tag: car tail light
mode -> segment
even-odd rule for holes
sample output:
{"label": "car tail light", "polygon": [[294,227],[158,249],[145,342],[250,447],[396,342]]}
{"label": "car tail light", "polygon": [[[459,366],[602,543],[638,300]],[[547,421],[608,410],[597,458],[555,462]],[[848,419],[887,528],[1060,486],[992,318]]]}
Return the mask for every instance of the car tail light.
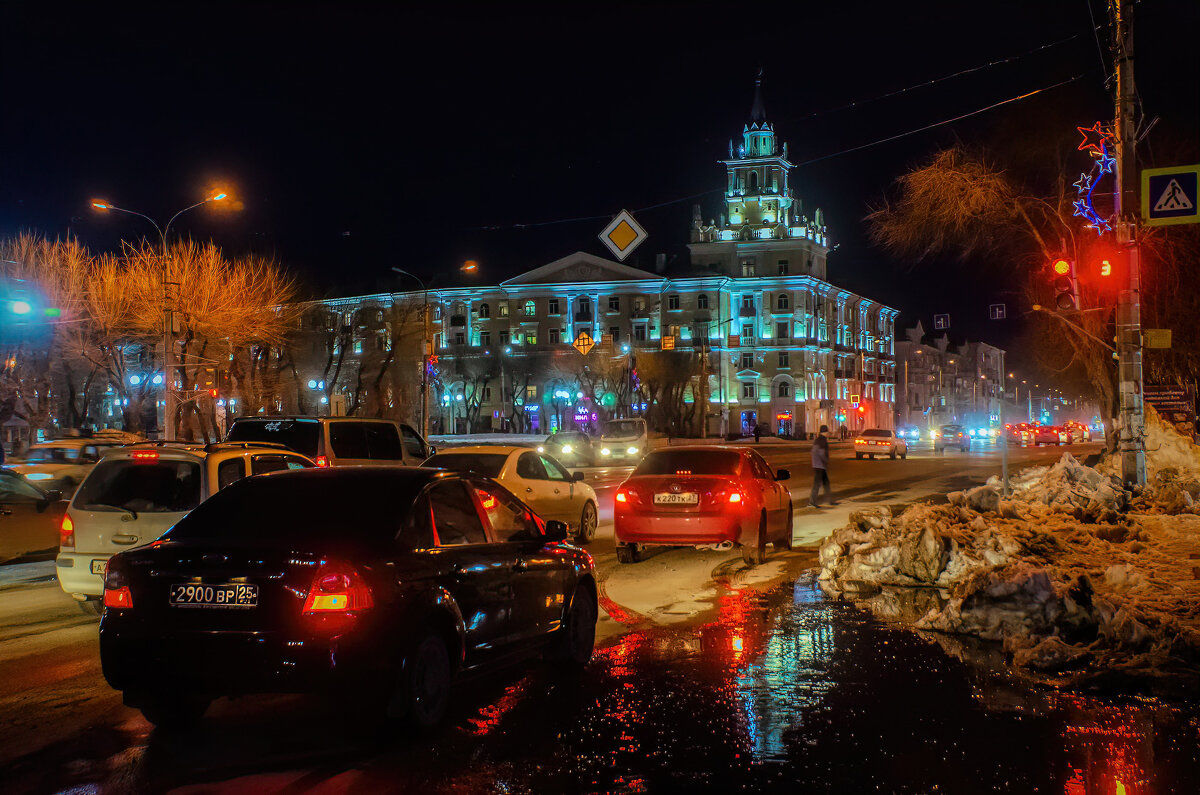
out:
{"label": "car tail light", "polygon": [[133,607],[133,601],[130,587],[125,583],[123,574],[111,558],[105,566],[104,579],[104,592],[103,601],[105,608],[118,609],[128,609]]}
{"label": "car tail light", "polygon": [[73,522],[69,515],[64,513],[60,526],[59,532],[60,542],[60,548],[74,548],[76,542],[75,541]]}
{"label": "car tail light", "polygon": [[618,491],[615,495],[615,501],[621,503],[627,503],[627,494],[623,491]]}
{"label": "car tail light", "polygon": [[329,461],[327,457],[323,455],[320,455],[315,458],[315,463],[318,468],[326,468],[330,466]]}
{"label": "car tail light", "polygon": [[728,501],[731,503],[740,503],[742,500],[742,493],[735,491],[729,494]]}
{"label": "car tail light", "polygon": [[303,609],[303,616],[314,629],[331,634],[339,634],[353,628],[362,612],[372,608],[374,603],[372,591],[355,567],[342,561],[325,561],[318,570],[310,587]]}
{"label": "car tail light", "polygon": [[159,457],[159,453],[156,449],[149,451],[135,451],[131,454],[134,461],[137,462],[158,461]]}
{"label": "car tail light", "polygon": [[854,443],[857,444],[864,444],[866,440],[862,439],[856,439]]}

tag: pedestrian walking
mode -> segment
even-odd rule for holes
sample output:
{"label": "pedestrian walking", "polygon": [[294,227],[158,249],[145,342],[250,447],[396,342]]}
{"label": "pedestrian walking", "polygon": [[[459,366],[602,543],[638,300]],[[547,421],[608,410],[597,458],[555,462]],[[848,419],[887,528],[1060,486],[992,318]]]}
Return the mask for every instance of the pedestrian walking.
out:
{"label": "pedestrian walking", "polygon": [[829,449],[828,440],[825,435],[829,430],[826,425],[821,425],[811,451],[811,464],[813,472],[813,483],[810,501],[810,506],[819,507],[819,491],[823,488],[831,506],[838,503],[833,499],[830,483],[827,472]]}
{"label": "pedestrian walking", "polygon": [[761,423],[756,423],[753,432],[755,443],[758,444],[761,436]]}

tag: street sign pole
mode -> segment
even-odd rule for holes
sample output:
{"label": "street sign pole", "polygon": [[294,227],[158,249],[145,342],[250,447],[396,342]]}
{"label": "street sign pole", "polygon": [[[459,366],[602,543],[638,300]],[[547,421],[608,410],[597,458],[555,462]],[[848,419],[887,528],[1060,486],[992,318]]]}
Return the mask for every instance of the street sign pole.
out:
{"label": "street sign pole", "polygon": [[1005,353],[1002,349],[1000,356],[998,379],[1000,393],[999,408],[999,423],[1002,465],[1002,496],[1008,497],[1009,492],[1008,461],[1008,436],[1005,424],[1005,415],[1004,408],[1007,395],[1005,373]]}
{"label": "street sign pole", "polygon": [[1127,289],[1120,292],[1116,319],[1120,410],[1119,447],[1123,480],[1128,484],[1142,486],[1146,481],[1141,324],[1140,311],[1140,266],[1137,217],[1140,209],[1134,192],[1138,181],[1135,158],[1133,40],[1130,0],[1117,0],[1112,6],[1117,55],[1115,64],[1117,83],[1115,131],[1117,186],[1115,197],[1116,231],[1118,247],[1127,254],[1129,277]]}

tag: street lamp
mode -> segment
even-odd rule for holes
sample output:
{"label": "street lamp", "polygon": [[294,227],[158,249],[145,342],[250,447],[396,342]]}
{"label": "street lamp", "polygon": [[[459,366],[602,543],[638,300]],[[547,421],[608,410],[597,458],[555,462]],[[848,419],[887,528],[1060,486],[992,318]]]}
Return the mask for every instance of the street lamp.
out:
{"label": "street lamp", "polygon": [[172,312],[168,287],[167,257],[168,251],[168,238],[170,227],[179,216],[191,210],[212,202],[224,201],[228,194],[221,192],[180,210],[173,215],[164,226],[160,227],[154,219],[142,213],[119,207],[108,202],[96,200],[91,203],[93,208],[102,211],[116,211],[139,217],[149,222],[160,235],[163,263],[164,319],[164,358],[163,367],[165,378],[163,383],[164,393],[164,435],[167,441],[176,439],[175,416],[175,380],[172,374],[174,366],[173,355]]}

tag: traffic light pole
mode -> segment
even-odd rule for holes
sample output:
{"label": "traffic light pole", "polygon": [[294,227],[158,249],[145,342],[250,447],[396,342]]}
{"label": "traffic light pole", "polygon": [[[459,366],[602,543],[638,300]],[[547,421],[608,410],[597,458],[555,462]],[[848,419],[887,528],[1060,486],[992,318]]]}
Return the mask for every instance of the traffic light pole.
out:
{"label": "traffic light pole", "polygon": [[1116,320],[1119,394],[1120,398],[1119,448],[1123,481],[1132,485],[1145,485],[1146,477],[1143,393],[1142,336],[1140,313],[1140,268],[1136,188],[1138,180],[1135,156],[1133,38],[1130,0],[1119,0],[1111,4],[1116,48],[1115,68],[1117,89],[1114,132],[1117,187],[1115,194],[1116,235],[1118,246],[1127,256],[1129,279],[1128,289],[1120,291]]}

